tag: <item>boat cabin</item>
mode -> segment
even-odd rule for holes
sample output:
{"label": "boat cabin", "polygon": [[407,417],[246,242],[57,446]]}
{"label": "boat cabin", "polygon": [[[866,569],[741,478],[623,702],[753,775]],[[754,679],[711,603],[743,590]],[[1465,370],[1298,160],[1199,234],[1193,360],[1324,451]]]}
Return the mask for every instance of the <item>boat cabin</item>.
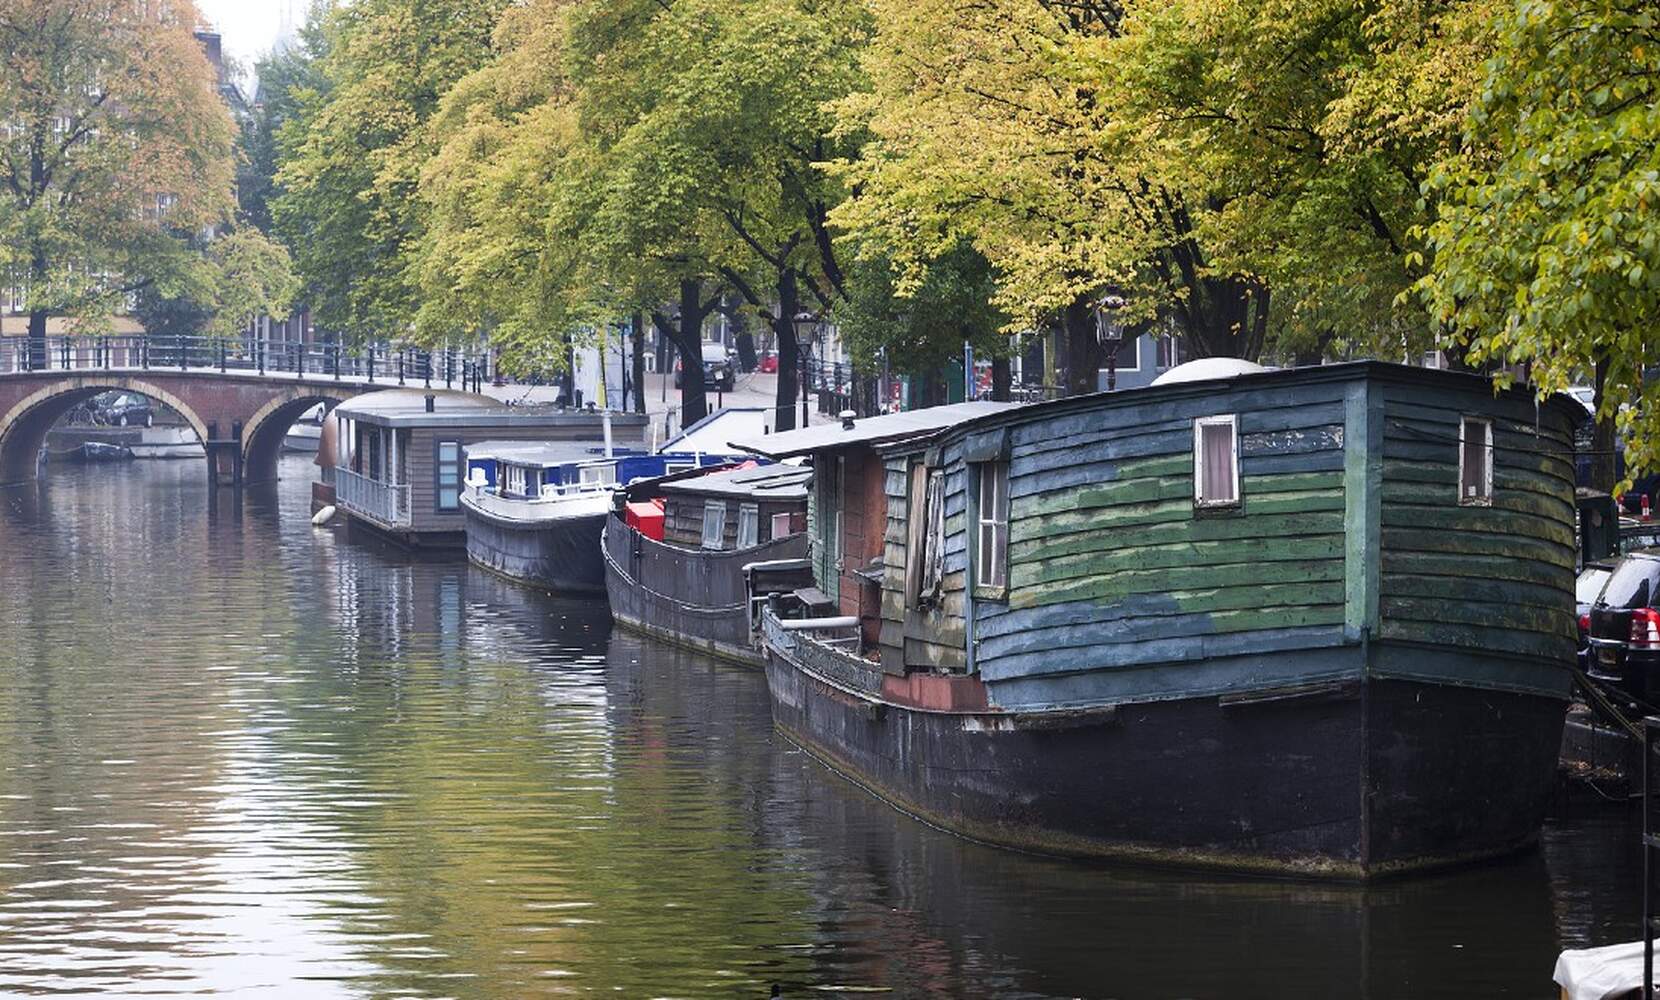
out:
{"label": "boat cabin", "polygon": [[888,469],[883,450],[907,442],[927,441],[964,422],[1013,409],[1015,404],[979,401],[887,414],[736,442],[754,452],[776,458],[811,455],[813,474],[807,516],[814,576],[818,588],[841,615],[859,617],[867,644],[875,645],[881,623],[887,537],[890,530],[887,490]]}
{"label": "boat cabin", "polygon": [[731,464],[735,456],[713,454],[673,453],[647,454],[643,452],[613,449],[612,457],[604,457],[602,447],[591,442],[529,441],[491,440],[465,447],[466,485],[474,491],[508,500],[544,500],[593,491],[611,492],[618,485],[702,468]]}
{"label": "boat cabin", "polygon": [[[765,455],[810,453],[819,477],[811,502],[816,578],[846,614],[871,614],[865,571],[880,585],[879,630],[866,629],[865,653],[889,673],[944,672],[976,675],[987,684],[990,704],[1013,707],[1165,698],[1194,691],[1299,684],[1367,670],[1472,683],[1503,678],[1505,686],[1565,697],[1573,653],[1574,479],[1572,435],[1577,414],[1565,400],[1539,407],[1525,390],[1500,392],[1478,376],[1373,361],[1185,381],[938,420],[908,437],[881,431],[880,417],[857,421],[842,439],[820,427],[744,442]],[[1247,670],[1222,671],[1217,663],[1273,655]],[[1337,646],[1365,651],[1365,662],[1332,655]]]}
{"label": "boat cabin", "polygon": [[[594,446],[604,437],[603,414],[541,406],[510,406],[485,396],[449,390],[398,389],[371,393],[342,403],[330,413],[332,454],[318,456],[326,481],[332,481],[335,505],[353,520],[409,544],[460,544],[465,534],[460,498],[465,480],[465,448],[487,440],[550,441]],[[621,447],[640,447],[647,422],[643,415],[614,413],[610,416],[612,439]]]}
{"label": "boat cabin", "polygon": [[746,463],[745,467],[663,483],[664,542],[685,547],[713,550],[747,549],[806,530],[806,509],[809,484],[814,473],[810,468],[788,465]]}

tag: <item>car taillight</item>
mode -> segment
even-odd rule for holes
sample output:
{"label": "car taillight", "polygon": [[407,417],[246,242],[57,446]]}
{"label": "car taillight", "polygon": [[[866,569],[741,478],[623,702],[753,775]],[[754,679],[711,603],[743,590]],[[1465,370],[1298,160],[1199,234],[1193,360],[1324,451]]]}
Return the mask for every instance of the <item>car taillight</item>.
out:
{"label": "car taillight", "polygon": [[1579,630],[1583,634],[1588,634],[1590,629],[1590,617],[1588,613],[1579,616],[1578,623]]}
{"label": "car taillight", "polygon": [[1629,643],[1634,646],[1652,647],[1660,647],[1660,610],[1649,608],[1637,608],[1632,614]]}

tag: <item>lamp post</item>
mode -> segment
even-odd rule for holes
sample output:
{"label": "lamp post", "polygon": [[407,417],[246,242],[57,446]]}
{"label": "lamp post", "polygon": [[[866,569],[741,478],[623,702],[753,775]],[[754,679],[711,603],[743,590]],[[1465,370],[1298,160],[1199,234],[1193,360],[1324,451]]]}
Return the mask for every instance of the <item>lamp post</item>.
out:
{"label": "lamp post", "polygon": [[1116,357],[1123,341],[1123,328],[1118,314],[1125,304],[1125,300],[1117,294],[1107,294],[1095,304],[1094,313],[1097,338],[1105,353],[1108,367],[1107,391],[1114,391],[1116,387]]}
{"label": "lamp post", "polygon": [[809,372],[808,363],[808,349],[817,330],[820,318],[812,312],[800,311],[791,318],[796,338],[801,384],[801,428],[807,427],[809,422],[808,383]]}

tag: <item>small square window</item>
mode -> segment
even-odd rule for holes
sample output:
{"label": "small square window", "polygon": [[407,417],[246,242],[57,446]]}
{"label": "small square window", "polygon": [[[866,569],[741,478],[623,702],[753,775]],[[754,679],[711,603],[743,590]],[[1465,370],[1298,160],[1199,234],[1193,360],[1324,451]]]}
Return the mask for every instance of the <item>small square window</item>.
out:
{"label": "small square window", "polygon": [[1493,492],[1493,457],[1492,426],[1490,421],[1466,417],[1460,423],[1459,476],[1459,503],[1469,505],[1487,505],[1491,503]]}
{"label": "small square window", "polygon": [[791,513],[778,513],[771,516],[771,539],[775,540],[786,537],[792,533],[791,520]]}
{"label": "small square window", "polygon": [[725,501],[706,501],[704,508],[701,543],[703,548],[717,550],[723,548],[726,508]]}
{"label": "small square window", "polygon": [[1194,501],[1196,506],[1209,507],[1238,505],[1240,498],[1238,468],[1237,421],[1235,414],[1196,418],[1194,426]]}

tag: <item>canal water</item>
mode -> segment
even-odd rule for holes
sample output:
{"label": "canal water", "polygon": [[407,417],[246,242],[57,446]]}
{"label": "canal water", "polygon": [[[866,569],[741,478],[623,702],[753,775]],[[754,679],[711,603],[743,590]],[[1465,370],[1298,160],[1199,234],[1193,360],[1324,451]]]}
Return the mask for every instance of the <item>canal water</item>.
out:
{"label": "canal water", "polygon": [[245,498],[209,494],[199,461],[54,469],[42,486],[0,491],[0,995],[220,995],[290,997],[515,997],[541,994],[670,997],[813,997],[870,992],[902,997],[1547,997],[1557,950],[1635,938],[1637,870],[1634,828],[1623,808],[1562,803],[1536,852],[1505,863],[1367,889],[1134,871],[1030,857],[970,844],[901,816],[816,764],[772,731],[763,677],[614,630],[602,604],[555,599],[502,582],[453,557],[422,558],[307,524],[309,463],[288,458],[281,485]]}

